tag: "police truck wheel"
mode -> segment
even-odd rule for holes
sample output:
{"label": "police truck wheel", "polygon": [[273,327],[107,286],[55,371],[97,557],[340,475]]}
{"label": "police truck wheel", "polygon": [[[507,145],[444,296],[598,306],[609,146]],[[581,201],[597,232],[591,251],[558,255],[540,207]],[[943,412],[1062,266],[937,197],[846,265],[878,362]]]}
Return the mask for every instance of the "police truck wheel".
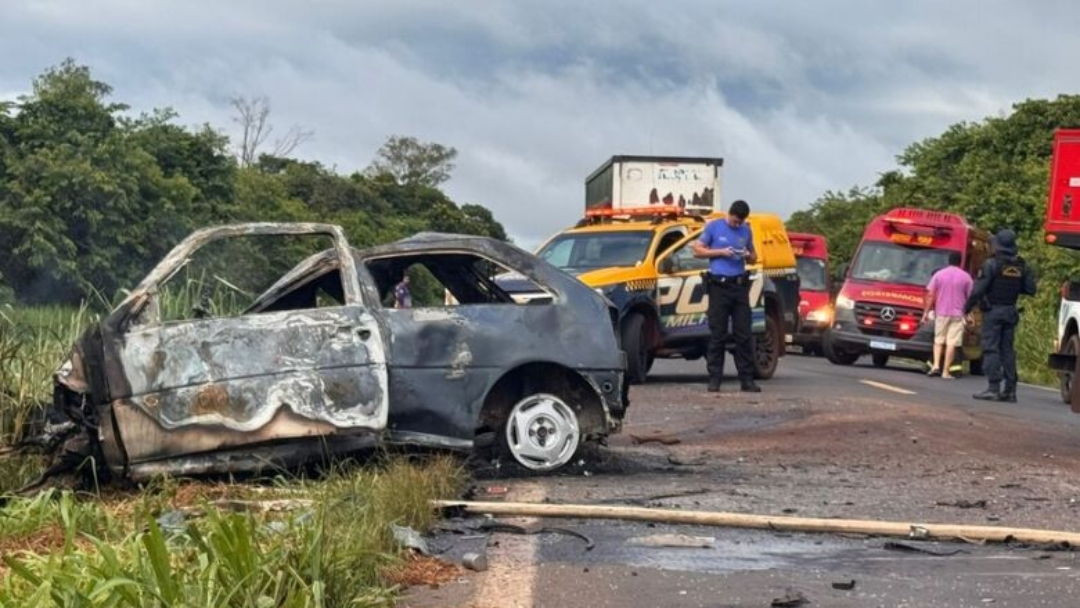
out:
{"label": "police truck wheel", "polygon": [[755,337],[754,368],[754,379],[769,379],[774,375],[777,368],[781,351],[783,347],[779,324],[774,315],[767,314],[765,331]]}
{"label": "police truck wheel", "polygon": [[[1060,390],[1062,399],[1064,403],[1069,404],[1074,374],[1070,372],[1059,372]],[[1063,344],[1060,350],[1060,354],[1071,354],[1073,355],[1080,354],[1080,336],[1073,335]]]}
{"label": "police truck wheel", "polygon": [[622,344],[627,356],[627,381],[633,384],[641,384],[645,382],[651,364],[645,332],[646,328],[644,315],[634,312],[628,314],[622,328]]}
{"label": "police truck wheel", "polygon": [[874,353],[872,356],[872,362],[873,366],[878,368],[882,368],[886,367],[889,359],[889,355],[885,354]]}

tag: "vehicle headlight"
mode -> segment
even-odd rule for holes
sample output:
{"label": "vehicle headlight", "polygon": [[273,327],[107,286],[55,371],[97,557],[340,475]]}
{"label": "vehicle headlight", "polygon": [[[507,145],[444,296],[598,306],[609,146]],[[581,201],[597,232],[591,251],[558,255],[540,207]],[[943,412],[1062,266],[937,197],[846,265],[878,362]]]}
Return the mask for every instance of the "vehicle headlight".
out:
{"label": "vehicle headlight", "polygon": [[830,324],[833,317],[831,308],[826,307],[812,311],[807,316],[807,320],[813,322],[824,324]]}
{"label": "vehicle headlight", "polygon": [[838,309],[845,309],[850,310],[854,308],[854,301],[850,298],[842,295],[838,295],[836,299],[835,304]]}

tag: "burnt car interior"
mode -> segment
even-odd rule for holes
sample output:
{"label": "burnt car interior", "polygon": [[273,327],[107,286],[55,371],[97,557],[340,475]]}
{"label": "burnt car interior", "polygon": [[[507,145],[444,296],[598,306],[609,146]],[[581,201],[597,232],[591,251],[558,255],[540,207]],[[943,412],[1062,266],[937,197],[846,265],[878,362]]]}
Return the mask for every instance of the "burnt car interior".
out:
{"label": "burnt car interior", "polygon": [[[215,240],[194,251],[175,271],[152,290],[145,304],[136,310],[129,323],[131,327],[208,318],[231,317],[278,310],[310,309],[327,306],[342,306],[345,299],[339,270],[330,238],[324,235],[244,235]],[[269,293],[277,291],[282,275],[291,276],[298,269],[307,269],[306,273],[292,279],[298,286],[271,307],[260,304]]]}
{"label": "burnt car interior", "polygon": [[[394,288],[407,273],[411,276],[416,306],[442,306],[446,303],[440,295],[437,299],[430,294],[446,289],[458,304],[516,304],[515,300],[495,283],[494,277],[509,270],[504,267],[476,254],[461,252],[426,252],[417,254],[398,254],[386,257],[366,260],[364,265],[374,281],[382,306],[392,306]],[[331,249],[304,261],[256,300],[244,313],[252,313],[307,309],[330,305],[340,305],[343,301],[341,278],[337,271],[336,254]]]}

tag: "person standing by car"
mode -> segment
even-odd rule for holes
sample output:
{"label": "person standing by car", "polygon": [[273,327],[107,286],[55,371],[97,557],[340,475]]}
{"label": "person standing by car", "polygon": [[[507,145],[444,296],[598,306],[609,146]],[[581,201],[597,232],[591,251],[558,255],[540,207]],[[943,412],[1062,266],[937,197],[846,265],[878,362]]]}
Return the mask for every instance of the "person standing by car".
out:
{"label": "person standing by car", "polygon": [[397,284],[394,289],[395,308],[410,308],[412,305],[412,300],[410,288],[410,280],[408,274],[404,274],[402,281]]}
{"label": "person standing by car", "polygon": [[1020,295],[1034,295],[1036,291],[1036,280],[1032,271],[1017,254],[1015,235],[1010,229],[1003,229],[993,237],[994,257],[984,263],[964,308],[964,313],[969,315],[977,304],[983,312],[981,341],[988,388],[972,397],[976,399],[1016,403],[1017,368],[1014,345],[1015,329],[1020,318],[1016,303]]}
{"label": "person standing by car", "polygon": [[[923,324],[933,319],[934,324],[933,363],[927,375],[932,376],[940,375],[944,379],[954,379],[950,372],[956,349],[962,345],[965,322],[964,306],[973,288],[973,281],[969,274],[960,267],[962,257],[959,251],[950,251],[948,255],[949,265],[935,272],[927,285],[927,296],[922,320]],[[944,362],[941,361],[944,350]]]}
{"label": "person standing by car", "polygon": [[751,227],[745,222],[751,209],[745,200],[736,200],[731,205],[726,217],[710,221],[705,227],[700,238],[692,244],[694,257],[709,259],[709,269],[706,278],[709,301],[707,311],[710,333],[707,350],[708,392],[719,392],[722,381],[729,320],[735,344],[734,357],[742,392],[761,392],[753,379],[754,367],[753,362],[752,321],[749,294],[750,283],[746,265],[757,262]]}

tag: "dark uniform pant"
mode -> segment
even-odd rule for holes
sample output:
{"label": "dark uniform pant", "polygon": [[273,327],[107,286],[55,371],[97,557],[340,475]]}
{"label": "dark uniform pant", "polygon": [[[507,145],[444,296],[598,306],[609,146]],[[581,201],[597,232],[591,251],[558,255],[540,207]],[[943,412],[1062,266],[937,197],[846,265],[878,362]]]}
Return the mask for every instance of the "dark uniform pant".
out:
{"label": "dark uniform pant", "polygon": [[983,313],[982,320],[981,340],[983,353],[983,370],[991,387],[998,387],[1004,378],[1004,392],[1014,392],[1017,384],[1017,374],[1016,357],[1014,344],[1015,330],[1019,320],[1019,314],[1016,306],[999,306],[995,305]]}
{"label": "dark uniform pant", "polygon": [[707,310],[710,333],[707,354],[707,368],[710,378],[722,379],[728,336],[729,318],[731,322],[731,332],[735,343],[734,356],[739,378],[744,383],[753,381],[753,373],[754,345],[752,339],[752,319],[749,298],[749,283],[745,281],[740,284],[731,283],[722,284],[716,279],[710,279],[708,288],[709,302]]}

